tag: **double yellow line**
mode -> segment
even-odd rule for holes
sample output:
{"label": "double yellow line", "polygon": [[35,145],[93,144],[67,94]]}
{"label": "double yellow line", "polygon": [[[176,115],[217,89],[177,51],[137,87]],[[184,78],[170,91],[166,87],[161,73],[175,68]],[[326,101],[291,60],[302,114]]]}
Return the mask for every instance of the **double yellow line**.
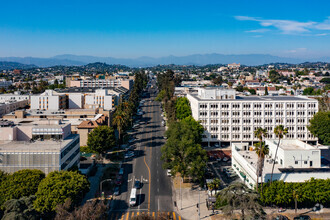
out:
{"label": "double yellow line", "polygon": [[[148,197],[148,211],[150,211],[150,198],[151,194],[150,196],[151,188],[151,175],[150,168],[147,163],[146,160],[146,154],[144,157],[144,162],[148,170],[149,176],[149,182]],[[151,146],[150,154],[150,159],[151,157],[152,152],[152,148]],[[147,147],[145,145],[144,151],[145,149],[145,153],[147,151]],[[152,146],[152,134],[151,136],[151,144]],[[148,105],[148,113],[150,109],[150,108]],[[147,133],[147,137],[148,139],[148,135]]]}

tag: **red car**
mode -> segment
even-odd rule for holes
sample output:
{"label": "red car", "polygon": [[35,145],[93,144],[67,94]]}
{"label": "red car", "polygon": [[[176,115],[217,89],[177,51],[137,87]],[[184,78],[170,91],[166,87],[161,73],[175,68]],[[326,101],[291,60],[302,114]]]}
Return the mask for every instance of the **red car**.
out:
{"label": "red car", "polygon": [[117,185],[121,185],[123,180],[123,178],[120,174],[119,177],[118,175],[115,181],[116,186]]}

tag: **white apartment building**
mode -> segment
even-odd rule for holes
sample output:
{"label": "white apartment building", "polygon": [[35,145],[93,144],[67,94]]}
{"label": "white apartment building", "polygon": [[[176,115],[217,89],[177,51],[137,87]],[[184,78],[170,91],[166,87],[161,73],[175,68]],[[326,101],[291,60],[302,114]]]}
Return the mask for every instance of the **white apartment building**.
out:
{"label": "white apartment building", "polygon": [[218,144],[223,146],[228,145],[232,142],[247,142],[251,143],[259,140],[254,135],[254,131],[259,127],[267,129],[269,134],[268,138],[277,138],[273,132],[274,128],[278,125],[283,125],[289,130],[286,138],[291,139],[297,139],[313,143],[317,143],[317,138],[310,133],[307,128],[309,121],[318,110],[318,101],[314,99],[310,99],[305,97],[291,96],[265,96],[261,97],[255,96],[236,96],[235,90],[223,89],[220,87],[211,87],[209,88],[199,88],[197,94],[192,93],[186,95],[190,102],[193,117],[201,122],[205,129],[202,140],[209,145],[213,145]]}
{"label": "white apartment building", "polygon": [[[321,150],[317,148],[296,139],[292,140],[286,139],[281,140],[277,155],[274,169],[273,180],[282,180],[285,182],[303,182],[311,178],[322,179],[330,178],[330,168],[321,166]],[[250,150],[253,148],[247,143],[232,143],[232,168],[248,187],[253,188],[257,181],[257,173],[256,175],[258,156],[255,151]],[[276,139],[266,139],[265,144],[269,146],[269,155],[265,157],[263,172],[262,176],[259,176],[259,182],[261,182],[261,178],[264,182],[270,181],[273,162],[278,140]]]}
{"label": "white apartment building", "polygon": [[7,93],[9,94],[0,94],[0,102],[9,101],[15,101],[28,100],[29,102],[30,98],[30,95],[24,95],[17,91],[11,94]]}
{"label": "white apartment building", "polygon": [[106,110],[110,110],[114,108],[118,103],[116,101],[116,95],[112,94],[109,94],[107,90],[101,89],[97,90],[96,89],[94,93],[86,94],[85,97],[85,108],[102,108]]}
{"label": "white apartment building", "polygon": [[71,124],[64,124],[59,120],[42,120],[38,121],[24,120],[18,124],[8,121],[0,121],[0,170],[11,173],[24,169],[38,169],[42,171],[46,174],[53,171],[67,170],[73,166],[79,166],[80,162],[80,140],[78,134],[71,134]]}
{"label": "white apartment building", "polygon": [[66,109],[67,107],[67,98],[65,94],[61,94],[56,92],[52,90],[47,90],[43,93],[38,95],[34,95],[30,97],[31,101],[31,109],[44,110],[53,110]]}
{"label": "white apartment building", "polygon": [[131,79],[86,79],[72,80],[68,79],[67,82],[67,87],[75,87],[94,88],[114,87],[123,87],[129,90],[132,89],[134,81]]}

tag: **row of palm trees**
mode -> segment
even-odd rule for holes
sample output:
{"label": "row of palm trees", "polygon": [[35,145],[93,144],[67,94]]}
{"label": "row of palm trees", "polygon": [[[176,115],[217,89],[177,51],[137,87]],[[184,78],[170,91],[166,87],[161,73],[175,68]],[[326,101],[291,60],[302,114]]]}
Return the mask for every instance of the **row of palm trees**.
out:
{"label": "row of palm trees", "polygon": [[129,99],[125,101],[120,103],[116,108],[113,119],[112,120],[112,125],[117,128],[119,144],[122,142],[122,137],[123,131],[127,128],[132,125],[134,113],[135,113],[139,104],[139,102],[140,96],[143,90],[146,86],[148,78],[146,74],[141,70],[135,74],[135,79],[133,88],[130,95]]}
{"label": "row of palm trees", "polygon": [[[263,142],[263,138],[267,137],[268,133],[267,129],[264,129],[260,127],[254,131],[254,135],[259,139],[259,143],[255,143],[255,150],[258,156],[257,169],[256,173],[257,175],[257,180],[256,189],[258,192],[259,182],[259,176],[263,177],[262,176],[263,169],[264,165],[264,161],[265,157],[269,154],[269,147]],[[283,125],[279,125],[275,127],[274,132],[278,139],[277,145],[274,157],[273,162],[270,181],[270,186],[272,183],[273,179],[273,175],[278,149],[280,144],[280,140],[288,133],[288,129],[286,127],[285,129]],[[263,178],[261,178],[261,191],[262,193],[263,182]]]}

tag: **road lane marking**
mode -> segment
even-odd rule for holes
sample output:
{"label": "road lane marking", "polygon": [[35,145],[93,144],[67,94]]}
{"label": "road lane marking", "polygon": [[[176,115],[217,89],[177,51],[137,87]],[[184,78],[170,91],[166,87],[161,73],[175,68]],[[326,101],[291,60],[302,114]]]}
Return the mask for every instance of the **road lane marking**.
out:
{"label": "road lane marking", "polygon": [[181,220],[181,216],[180,215],[178,216],[179,220]]}
{"label": "road lane marking", "polygon": [[173,219],[176,220],[176,216],[174,211],[173,214]]}
{"label": "road lane marking", "polygon": [[129,211],[126,216],[126,220],[128,220],[129,216]]}

